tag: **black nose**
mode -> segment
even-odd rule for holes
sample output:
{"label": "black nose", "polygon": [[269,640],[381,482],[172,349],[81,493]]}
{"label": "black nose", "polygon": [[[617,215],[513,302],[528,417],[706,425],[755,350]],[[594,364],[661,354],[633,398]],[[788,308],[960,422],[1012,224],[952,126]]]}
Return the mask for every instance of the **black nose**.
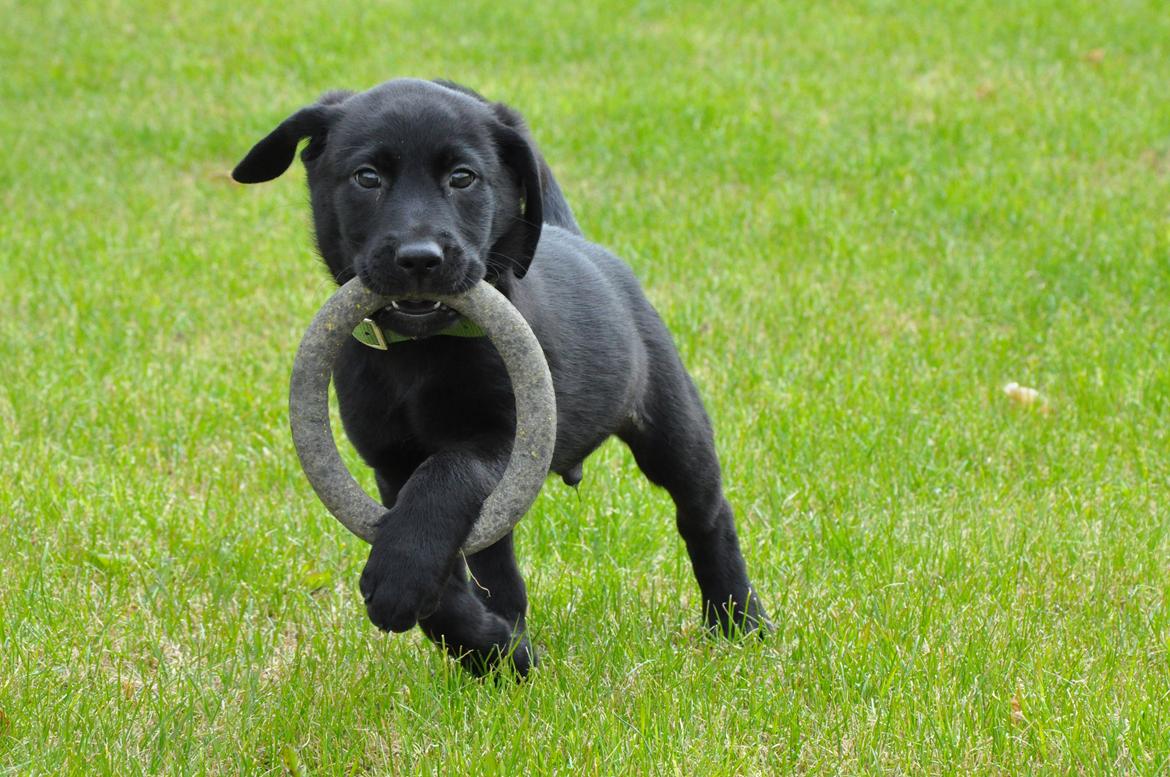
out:
{"label": "black nose", "polygon": [[395,255],[395,263],[408,273],[422,277],[438,269],[443,262],[443,253],[441,248],[435,241],[419,241],[404,244],[399,247]]}

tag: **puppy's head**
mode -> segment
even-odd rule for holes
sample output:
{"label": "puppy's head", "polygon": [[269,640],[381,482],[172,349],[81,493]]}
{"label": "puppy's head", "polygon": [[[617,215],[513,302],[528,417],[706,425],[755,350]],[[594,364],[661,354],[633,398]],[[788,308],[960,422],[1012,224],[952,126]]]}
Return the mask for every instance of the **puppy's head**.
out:
{"label": "puppy's head", "polygon": [[503,106],[490,104],[470,92],[427,81],[400,78],[360,94],[328,93],[317,103],[297,111],[252,148],[231,174],[242,184],[275,179],[291,165],[301,139],[309,139],[301,156],[307,170],[318,248],[339,283],[357,274],[371,290],[389,295],[408,295],[414,299],[383,313],[384,323],[401,333],[420,337],[446,327],[457,315],[426,297],[464,291],[486,276],[506,290],[511,279],[524,277],[541,234],[542,218],[540,167],[515,113]]}

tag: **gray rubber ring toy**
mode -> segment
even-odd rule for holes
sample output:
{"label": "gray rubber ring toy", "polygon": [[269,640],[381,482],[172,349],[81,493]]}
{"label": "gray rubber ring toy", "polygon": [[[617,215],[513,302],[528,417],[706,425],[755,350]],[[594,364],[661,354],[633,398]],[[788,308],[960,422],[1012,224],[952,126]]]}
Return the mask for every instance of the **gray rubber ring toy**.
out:
{"label": "gray rubber ring toy", "polygon": [[[516,400],[517,434],[504,475],[486,501],[462,550],[468,555],[491,545],[508,533],[531,507],[549,472],[556,436],[556,408],[551,376],[539,343],[523,317],[499,291],[483,281],[467,292],[453,296],[426,296],[449,306],[481,327],[500,355],[510,376]],[[370,497],[355,481],[342,462],[332,435],[328,404],[328,389],[334,364],[341,347],[361,321],[397,298],[381,296],[367,289],[355,278],[346,283],[324,304],[311,323],[297,351],[292,372],[289,401],[291,434],[303,469],[323,505],[352,533],[372,544],[379,523],[388,509]]]}

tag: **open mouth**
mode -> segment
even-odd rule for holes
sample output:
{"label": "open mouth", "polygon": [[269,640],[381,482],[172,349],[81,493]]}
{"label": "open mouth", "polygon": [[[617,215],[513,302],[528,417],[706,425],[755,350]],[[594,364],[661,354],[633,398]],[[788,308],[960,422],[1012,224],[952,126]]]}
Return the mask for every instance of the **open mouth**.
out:
{"label": "open mouth", "polygon": [[402,314],[410,316],[425,316],[439,311],[448,310],[448,308],[440,302],[427,300],[398,300],[390,302],[390,307],[395,311]]}
{"label": "open mouth", "polygon": [[459,319],[459,312],[435,300],[411,300],[401,299],[392,302],[386,307],[375,313],[372,317],[382,328],[415,339],[428,337],[438,333]]}

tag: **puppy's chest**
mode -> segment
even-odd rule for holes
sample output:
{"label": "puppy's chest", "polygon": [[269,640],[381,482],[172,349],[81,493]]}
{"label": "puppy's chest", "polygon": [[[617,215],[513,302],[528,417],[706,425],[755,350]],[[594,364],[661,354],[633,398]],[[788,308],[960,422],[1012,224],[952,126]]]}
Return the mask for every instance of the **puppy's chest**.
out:
{"label": "puppy's chest", "polygon": [[370,363],[356,389],[364,401],[356,403],[355,410],[364,417],[353,420],[379,424],[381,434],[412,440],[424,448],[437,448],[485,434],[510,431],[514,426],[514,404],[507,375],[497,357],[468,349],[435,349],[431,352],[418,348],[413,353],[391,354],[376,354],[390,357]]}

